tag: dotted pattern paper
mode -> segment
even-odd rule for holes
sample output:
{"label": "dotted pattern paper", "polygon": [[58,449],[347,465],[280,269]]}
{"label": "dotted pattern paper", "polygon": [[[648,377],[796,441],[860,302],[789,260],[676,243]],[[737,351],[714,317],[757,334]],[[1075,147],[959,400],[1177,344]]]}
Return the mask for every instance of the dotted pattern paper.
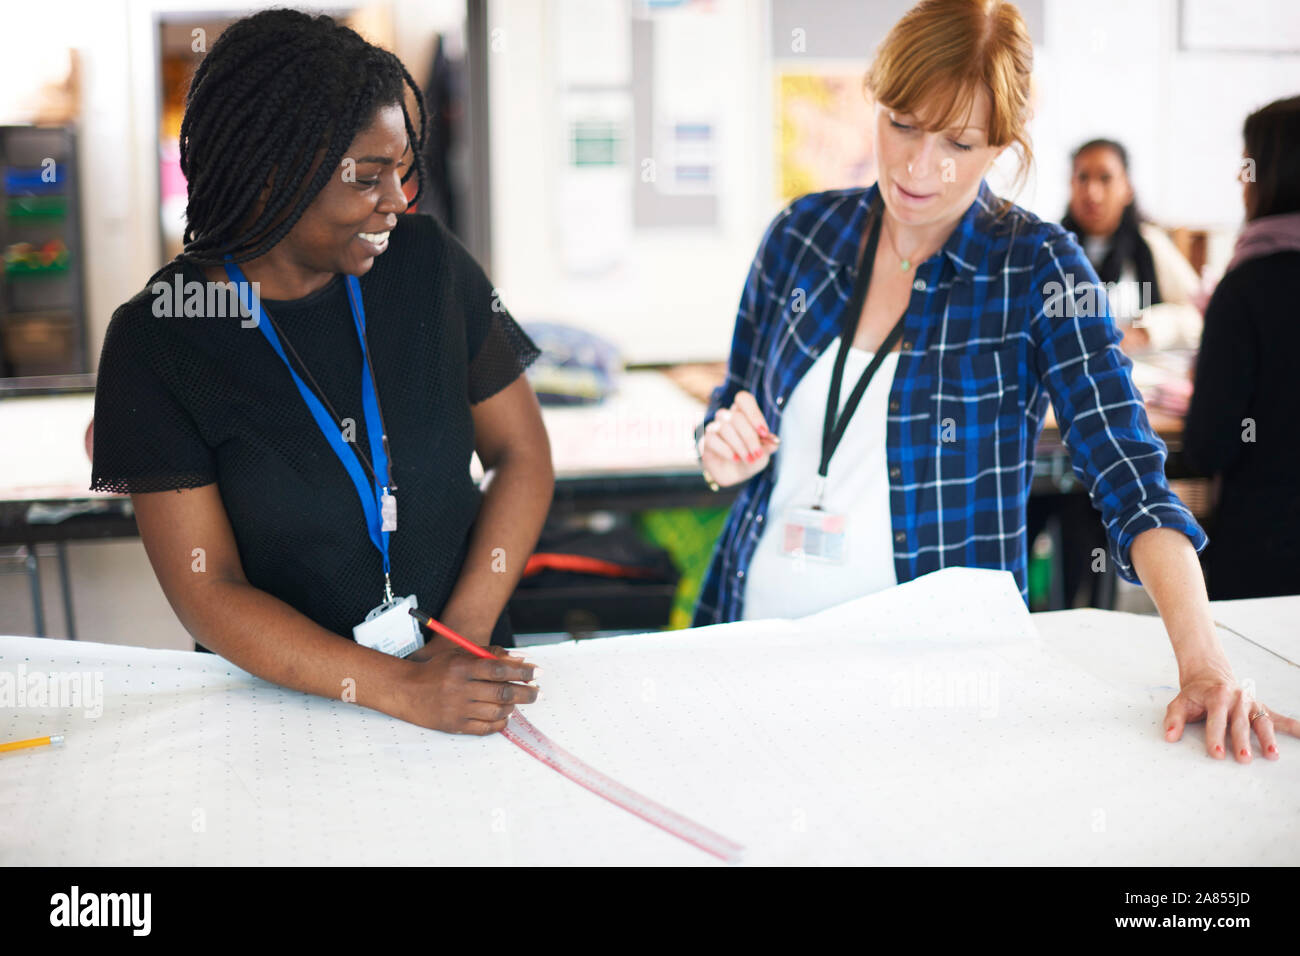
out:
{"label": "dotted pattern paper", "polygon": [[[1202,725],[1191,726],[1181,744],[1166,744],[1159,729],[1176,681],[1176,664],[1159,620],[1093,610],[1028,616],[1009,573],[949,569],[799,621],[761,621],[529,649],[527,656],[544,668],[542,697],[525,712],[558,745],[629,787],[746,846],[747,864],[1294,864],[1300,861],[1300,745],[1283,737],[1283,759],[1241,766],[1204,755]],[[568,781],[502,739],[443,736],[349,704],[284,691],[210,655],[29,638],[0,638],[0,675],[34,671],[101,674],[104,712],[95,719],[79,708],[0,707],[0,740],[64,733],[66,745],[0,755],[0,863],[7,865],[184,864],[723,864]],[[1261,699],[1282,713],[1300,711],[1300,669],[1225,632],[1222,638],[1239,677],[1255,679]]]}

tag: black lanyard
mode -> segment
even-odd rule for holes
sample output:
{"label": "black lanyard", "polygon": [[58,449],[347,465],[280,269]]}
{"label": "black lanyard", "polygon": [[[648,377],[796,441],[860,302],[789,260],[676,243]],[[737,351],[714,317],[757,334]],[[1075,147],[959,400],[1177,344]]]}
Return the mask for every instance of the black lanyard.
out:
{"label": "black lanyard", "polygon": [[[376,385],[376,378],[371,360],[365,328],[361,326],[359,335],[367,372],[369,376],[381,432],[381,443],[386,461],[384,480],[377,476],[370,460],[358,443],[352,443],[352,448],[374,483],[379,487],[386,480],[389,493],[398,490],[393,478],[393,460],[389,445],[388,434]],[[263,309],[263,313],[288,351],[298,363],[317,396],[328,410],[339,430],[343,431],[342,419],[329,401],[324,391],[315,380],[306,364],[291,344],[272,316]],[[363,395],[363,407],[366,402]]]}
{"label": "black lanyard", "polygon": [[883,205],[878,200],[870,233],[860,258],[854,290],[844,315],[842,334],[830,384],[830,388],[823,429],[822,450],[818,473],[822,486],[827,476],[829,464],[873,376],[902,335],[906,310],[879,347],[847,400],[843,413],[836,420],[846,359],[856,332],[867,293],[884,214]]}

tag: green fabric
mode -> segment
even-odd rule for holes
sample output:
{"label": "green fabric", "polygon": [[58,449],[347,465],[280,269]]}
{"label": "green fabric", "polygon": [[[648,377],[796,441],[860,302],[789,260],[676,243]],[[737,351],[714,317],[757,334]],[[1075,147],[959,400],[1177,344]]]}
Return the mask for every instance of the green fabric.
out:
{"label": "green fabric", "polygon": [[714,546],[722,530],[729,508],[653,510],[641,512],[634,517],[638,531],[649,541],[666,550],[671,556],[681,575],[669,621],[669,629],[682,629],[691,627],[696,602],[711,559]]}
{"label": "green fabric", "polygon": [[1027,572],[1028,604],[1031,611],[1048,610],[1051,598],[1051,585],[1055,566],[1060,558],[1055,554],[1048,538],[1041,534],[1036,541],[1030,543],[1030,549]]}

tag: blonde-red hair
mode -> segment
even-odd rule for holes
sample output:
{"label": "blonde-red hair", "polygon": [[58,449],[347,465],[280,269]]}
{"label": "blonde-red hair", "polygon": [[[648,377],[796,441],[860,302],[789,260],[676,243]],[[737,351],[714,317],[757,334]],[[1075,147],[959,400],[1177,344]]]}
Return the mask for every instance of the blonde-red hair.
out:
{"label": "blonde-red hair", "polygon": [[[965,122],[981,85],[990,94],[991,110],[987,133],[990,146],[1016,146],[1021,157],[1015,184],[1023,185],[1033,158],[1027,126],[1030,116],[1033,47],[1025,22],[1015,5],[1001,0],[921,0],[895,24],[879,47],[864,80],[865,93],[884,107],[915,116],[929,131],[943,130]],[[1007,199],[998,214],[1012,204]]]}

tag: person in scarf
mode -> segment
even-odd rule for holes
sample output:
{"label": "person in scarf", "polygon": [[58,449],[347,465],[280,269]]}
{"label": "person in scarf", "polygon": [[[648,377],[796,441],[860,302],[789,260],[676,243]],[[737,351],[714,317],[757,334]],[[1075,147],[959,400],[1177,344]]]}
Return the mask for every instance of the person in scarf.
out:
{"label": "person in scarf", "polygon": [[1071,201],[1061,224],[1076,235],[1108,293],[1114,317],[1125,332],[1120,346],[1130,354],[1152,349],[1194,348],[1199,340],[1203,318],[1194,303],[1202,282],[1194,269],[1160,227],[1141,219],[1128,173],[1128,153],[1120,143],[1106,139],[1094,139],[1080,146],[1072,156]]}
{"label": "person in scarf", "polygon": [[1205,559],[1208,593],[1213,600],[1300,594],[1300,447],[1297,443],[1300,397],[1295,386],[1297,358],[1300,354],[1300,322],[1292,283],[1300,271],[1300,100],[1300,96],[1274,102],[1251,114],[1244,123],[1243,199],[1246,219],[1229,265],[1208,304],[1195,375],[1195,388],[1185,422],[1184,454],[1202,474],[1217,476],[1220,493]]}
{"label": "person in scarf", "polygon": [[[1200,337],[1202,318],[1196,303],[1201,281],[1194,269],[1160,227],[1142,220],[1130,180],[1127,150],[1118,141],[1095,138],[1078,147],[1072,155],[1071,200],[1061,224],[1075,235],[1105,288],[1111,312],[1123,334],[1120,346],[1127,354],[1171,348],[1194,348]],[[1075,493],[1037,494],[1028,501],[1026,530],[1031,544],[1053,519],[1059,523],[1061,562],[1061,591],[1052,597],[1052,607],[1082,605],[1107,608],[1114,604],[1114,575],[1091,572],[1091,556],[1106,545],[1105,534],[1086,495]]]}

